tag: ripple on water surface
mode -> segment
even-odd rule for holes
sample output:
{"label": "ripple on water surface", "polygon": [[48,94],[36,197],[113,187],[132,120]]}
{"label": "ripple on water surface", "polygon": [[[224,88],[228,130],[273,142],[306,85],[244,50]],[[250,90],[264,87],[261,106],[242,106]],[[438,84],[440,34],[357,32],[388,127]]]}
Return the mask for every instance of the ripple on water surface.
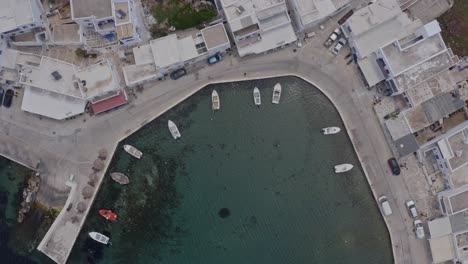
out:
{"label": "ripple on water surface", "polygon": [[[319,130],[326,126],[343,126],[336,110],[321,93],[302,80],[290,77],[213,85],[200,91],[143,128],[123,142],[133,145],[144,152],[142,160],[134,160],[119,147],[109,170],[123,172],[130,176],[130,186],[120,186],[107,177],[72,253],[70,263],[96,262],[108,263],[290,263],[392,263],[391,249],[388,234],[359,165],[344,175],[333,174],[333,165],[346,162],[357,165],[358,161],[346,133],[324,137]],[[89,230],[108,233],[114,245],[107,247],[98,245],[86,237]],[[116,222],[108,223],[96,213],[100,208],[112,209],[120,216]],[[271,104],[272,88],[276,82],[281,82],[283,89],[280,105]],[[174,142],[167,128],[168,118],[178,125],[183,138]],[[211,109],[211,92],[214,88],[218,91],[221,101],[221,110],[214,113]],[[254,106],[252,92],[254,86],[259,87],[263,104],[258,108]]]}

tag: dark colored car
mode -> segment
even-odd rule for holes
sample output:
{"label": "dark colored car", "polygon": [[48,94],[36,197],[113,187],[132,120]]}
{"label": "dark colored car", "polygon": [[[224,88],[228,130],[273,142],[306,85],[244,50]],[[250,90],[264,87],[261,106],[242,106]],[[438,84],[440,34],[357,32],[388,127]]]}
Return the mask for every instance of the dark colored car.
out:
{"label": "dark colored car", "polygon": [[11,106],[14,94],[14,91],[10,89],[8,89],[5,94],[5,98],[4,99],[3,104],[5,107],[9,107]]}
{"label": "dark colored car", "polygon": [[184,69],[186,68],[181,68],[171,73],[170,76],[171,79],[176,80],[187,74],[186,70]]}
{"label": "dark colored car", "polygon": [[4,89],[0,87],[0,107],[1,105],[3,100],[4,94]]}
{"label": "dark colored car", "polygon": [[400,167],[396,159],[394,158],[392,158],[388,160],[388,163],[390,167],[393,174],[396,175],[400,175],[401,169],[400,171]]}

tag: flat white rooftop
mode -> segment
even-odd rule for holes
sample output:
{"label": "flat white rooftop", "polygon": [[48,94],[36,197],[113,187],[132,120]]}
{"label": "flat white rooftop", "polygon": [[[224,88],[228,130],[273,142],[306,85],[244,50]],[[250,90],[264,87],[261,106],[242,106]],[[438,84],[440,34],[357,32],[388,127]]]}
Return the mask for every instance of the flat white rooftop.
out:
{"label": "flat white rooftop", "polygon": [[156,77],[157,75],[157,71],[156,67],[153,62],[148,64],[138,65],[132,65],[123,67],[123,71],[125,79],[125,81],[127,85],[131,85],[151,79]]}
{"label": "flat white rooftop", "polygon": [[154,63],[154,58],[151,50],[151,46],[149,45],[143,45],[141,46],[140,46],[133,48],[134,57],[135,61],[135,65],[142,65],[150,63]]}
{"label": "flat white rooftop", "polygon": [[156,39],[151,41],[150,43],[155,65],[157,69],[160,69],[177,63],[186,61],[195,58],[199,55],[195,46],[195,42],[192,36],[187,37],[179,39],[176,34],[172,34],[165,37]]}
{"label": "flat white rooftop", "polygon": [[401,51],[396,45],[390,44],[383,48],[382,51],[386,58],[387,64],[392,70],[395,76],[403,72],[411,67],[420,63],[432,57],[446,49],[445,44],[440,34],[437,34],[430,37],[420,41],[408,48]]}
{"label": "flat white rooftop", "polygon": [[[75,65],[47,57],[42,57],[39,67],[27,66],[24,67],[21,73],[20,82],[25,85],[32,86],[46,90],[79,98],[83,97],[79,87],[74,87],[73,82],[78,80],[75,75],[76,71]],[[54,78],[53,73],[57,73],[57,78]]]}
{"label": "flat white rooftop", "polygon": [[270,31],[263,33],[260,40],[243,47],[238,46],[238,51],[240,56],[243,56],[251,54],[259,54],[275,48],[278,48],[282,46],[293,42],[297,40],[296,34],[295,34],[294,30],[290,24]]}
{"label": "flat white rooftop", "polygon": [[72,97],[41,89],[33,87],[26,86],[23,97],[21,108],[24,111],[55,119],[60,120],[83,113],[85,109],[87,102],[86,100]]}
{"label": "flat white rooftop", "polygon": [[208,50],[221,46],[229,44],[230,46],[230,42],[223,24],[221,23],[202,29],[201,31],[206,47]]}
{"label": "flat white rooftop", "polygon": [[0,9],[0,33],[1,33],[16,29],[19,26],[27,24],[33,22],[32,3],[30,2],[34,0],[1,0]]}
{"label": "flat white rooftop", "polygon": [[47,57],[42,57],[39,65],[35,66],[24,65],[21,72],[20,83],[56,93],[82,99],[89,99],[93,97],[119,88],[116,78],[113,72],[112,67],[108,61],[101,62],[79,70],[75,65]]}
{"label": "flat white rooftop", "polygon": [[81,90],[84,98],[92,98],[99,95],[118,89],[119,87],[111,65],[109,61],[104,61],[79,70],[76,74],[76,76],[81,82]]}
{"label": "flat white rooftop", "polygon": [[350,26],[352,30],[352,35],[357,36],[363,33],[384,23],[393,19],[402,13],[402,11],[399,5],[396,0],[378,0],[374,3],[366,6],[358,10],[347,20],[346,24]]}
{"label": "flat white rooftop", "polygon": [[71,10],[72,14],[72,18],[84,18],[94,16],[98,19],[104,18],[112,16],[112,0],[70,0]]}
{"label": "flat white rooftop", "polygon": [[335,1],[331,0],[291,0],[294,1],[302,23],[304,25],[310,24],[314,22],[322,19],[330,15],[340,8],[348,4],[350,0]]}

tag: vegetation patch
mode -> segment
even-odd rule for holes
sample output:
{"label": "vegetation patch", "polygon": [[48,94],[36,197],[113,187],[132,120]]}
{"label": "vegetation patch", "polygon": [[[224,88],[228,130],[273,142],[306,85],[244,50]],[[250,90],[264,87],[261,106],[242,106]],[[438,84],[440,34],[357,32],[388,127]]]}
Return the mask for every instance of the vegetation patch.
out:
{"label": "vegetation patch", "polygon": [[468,56],[468,1],[462,0],[455,0],[452,8],[447,12],[439,18],[442,30],[442,34],[448,46],[452,49],[455,54],[461,57]]}
{"label": "vegetation patch", "polygon": [[211,4],[207,2],[197,2],[194,4],[188,3],[182,0],[165,0],[155,4],[152,9],[152,14],[157,21],[157,25],[154,25],[151,30],[152,34],[159,35],[167,34],[167,30],[181,30],[193,27],[198,27],[202,26],[204,22],[209,20],[216,16],[216,12]]}

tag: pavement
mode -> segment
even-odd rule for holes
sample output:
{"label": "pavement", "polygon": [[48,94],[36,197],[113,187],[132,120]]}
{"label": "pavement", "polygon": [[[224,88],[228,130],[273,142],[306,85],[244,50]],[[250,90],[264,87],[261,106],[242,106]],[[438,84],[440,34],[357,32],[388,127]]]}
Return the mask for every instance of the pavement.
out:
{"label": "pavement", "polygon": [[[23,112],[19,108],[20,99],[15,98],[13,108],[0,110],[0,141],[14,148],[22,150],[15,152],[14,159],[27,164],[39,156],[41,162],[39,167],[43,180],[38,196],[39,201],[52,206],[64,207],[38,248],[58,263],[65,263],[87,215],[106,170],[97,173],[98,183],[92,190],[94,195],[89,199],[84,199],[81,190],[87,183],[92,172],[91,166],[100,148],[106,148],[112,156],[119,142],[184,99],[211,83],[226,82],[281,76],[297,76],[311,83],[321,90],[337,108],[342,118],[370,185],[375,198],[386,194],[394,213],[384,219],[390,234],[395,263],[432,263],[427,240],[416,239],[404,202],[412,198],[412,182],[420,182],[419,175],[404,171],[399,177],[392,176],[387,164],[387,159],[393,155],[388,145],[382,128],[372,106],[373,94],[366,89],[355,64],[347,65],[344,56],[350,52],[349,48],[344,49],[337,57],[323,47],[322,43],[336,26],[332,21],[324,22],[325,30],[316,30],[317,36],[311,39],[302,40],[303,47],[290,46],[267,55],[247,57],[241,59],[234,55],[228,56],[214,67],[201,63],[188,67],[189,75],[175,81],[170,80],[156,81],[145,84],[143,93],[136,92],[128,105],[101,115],[93,116],[83,115],[71,120],[61,122],[39,117]],[[87,210],[80,214],[75,208],[80,201],[87,205]],[[14,155],[0,148],[1,154],[7,157]],[[75,186],[77,191],[71,191],[70,185]]]}

